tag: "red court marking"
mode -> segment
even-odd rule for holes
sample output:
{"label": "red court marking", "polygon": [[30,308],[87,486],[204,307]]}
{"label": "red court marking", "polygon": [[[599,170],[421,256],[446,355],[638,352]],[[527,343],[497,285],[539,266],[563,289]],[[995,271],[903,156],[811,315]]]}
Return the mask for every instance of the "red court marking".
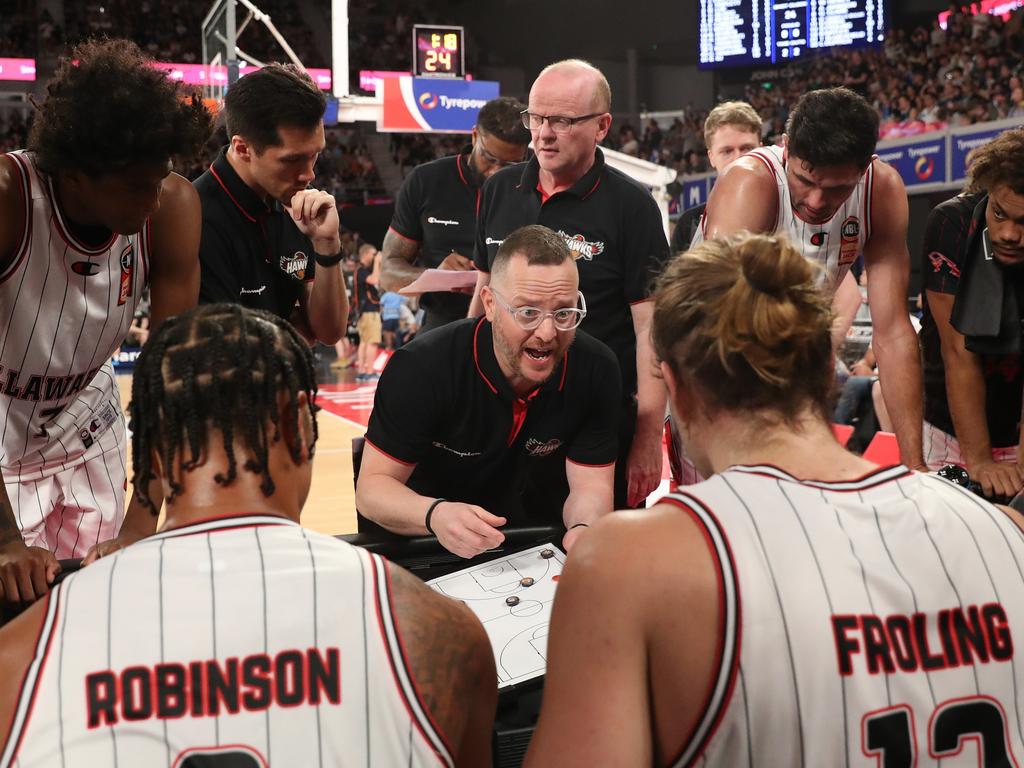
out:
{"label": "red court marking", "polygon": [[898,443],[893,433],[878,431],[863,454],[863,458],[883,466],[888,465],[898,464],[900,460]]}
{"label": "red court marking", "polygon": [[838,424],[832,424],[832,430],[836,439],[841,445],[846,446],[854,430],[853,426]]}
{"label": "red court marking", "polygon": [[320,384],[316,403],[324,410],[362,429],[367,427],[376,388],[376,381],[368,384],[347,383],[339,384]]}

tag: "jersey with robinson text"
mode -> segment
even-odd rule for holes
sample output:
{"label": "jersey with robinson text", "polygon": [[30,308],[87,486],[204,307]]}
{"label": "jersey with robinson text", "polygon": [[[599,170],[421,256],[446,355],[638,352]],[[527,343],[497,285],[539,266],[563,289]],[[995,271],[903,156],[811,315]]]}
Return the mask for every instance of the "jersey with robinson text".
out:
{"label": "jersey with robinson text", "polygon": [[149,278],[149,222],[139,233],[128,235],[112,234],[106,243],[92,248],[76,239],[58,202],[53,179],[36,167],[32,153],[18,151],[8,154],[25,202],[25,219],[21,224],[22,235],[12,262],[0,274],[0,438],[0,464],[6,481],[43,478],[110,450],[119,449],[124,440],[124,422],[111,359],[125,337]]}
{"label": "jersey with robinson text", "polygon": [[1024,765],[1024,668],[1013,648],[1024,640],[1024,534],[1005,513],[965,490],[935,476],[915,473],[901,466],[878,469],[856,482],[803,482],[772,466],[735,467],[667,498],[693,517],[706,534],[719,565],[722,647],[704,716],[676,765],[773,767],[823,766],[983,768]]}
{"label": "jersey with robinson text", "polygon": [[24,684],[0,766],[165,766],[169,768],[299,766],[452,766],[451,752],[432,722],[414,686],[393,617],[389,565],[379,557],[279,517],[254,515],[217,518],[156,534],[69,577],[49,594],[45,622]]}

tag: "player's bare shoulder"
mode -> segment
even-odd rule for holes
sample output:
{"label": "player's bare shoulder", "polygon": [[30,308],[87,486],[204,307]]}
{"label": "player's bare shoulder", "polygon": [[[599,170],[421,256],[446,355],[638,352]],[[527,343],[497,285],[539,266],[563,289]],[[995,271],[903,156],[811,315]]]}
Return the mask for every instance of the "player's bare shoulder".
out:
{"label": "player's bare shoulder", "polygon": [[179,217],[195,215],[201,211],[198,193],[193,185],[187,180],[176,172],[171,172],[164,181],[159,209],[152,215],[151,220],[154,227],[175,227],[176,221]]}
{"label": "player's bare shoulder", "polygon": [[759,232],[771,231],[775,224],[776,211],[779,199],[778,182],[771,168],[761,158],[748,154],[737,159],[722,172],[712,189],[707,208],[707,236],[712,237],[731,234],[742,229]]}
{"label": "player's bare shoulder", "polygon": [[15,256],[15,250],[23,234],[25,211],[25,203],[23,191],[23,182],[20,171],[15,167],[15,161],[4,153],[0,158],[0,273],[7,267]]}
{"label": "player's bare shoulder", "polygon": [[879,158],[872,160],[868,215],[871,219],[871,240],[884,239],[890,236],[899,237],[905,234],[909,217],[909,204],[906,189],[901,176],[895,168]]}

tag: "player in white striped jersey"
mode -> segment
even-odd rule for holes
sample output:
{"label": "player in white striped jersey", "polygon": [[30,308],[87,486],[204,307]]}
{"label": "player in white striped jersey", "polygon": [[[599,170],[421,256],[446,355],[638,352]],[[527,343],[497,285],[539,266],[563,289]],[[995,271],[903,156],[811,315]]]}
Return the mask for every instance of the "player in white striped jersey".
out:
{"label": "player in white striped jersey", "polygon": [[139,356],[130,408],[135,492],[146,502],[151,478],[165,488],[167,519],[161,531],[104,558],[68,578],[0,632],[0,768],[56,765],[209,766],[487,766],[497,689],[493,655],[482,626],[466,606],[435,593],[405,571],[342,541],[302,529],[297,522],[310,488],[316,434],[314,369],[311,349],[287,322],[271,313],[215,303],[165,321]]}
{"label": "player in white striped jersey", "polygon": [[823,278],[830,291],[835,289],[858,256],[863,254],[874,329],[873,346],[877,357],[882,390],[905,463],[912,468],[926,469],[922,453],[922,387],[918,343],[906,309],[910,257],[907,249],[908,199],[898,171],[873,156],[878,137],[878,115],[862,97],[844,87],[809,91],[794,105],[787,123],[784,147],[758,149],[735,161],[719,178],[709,199],[705,217],[694,243],[743,231],[786,234],[798,249],[827,268]]}
{"label": "player in white striped jersey", "polygon": [[674,413],[699,470],[713,476],[645,511],[624,511],[605,517],[577,542],[562,575],[550,626],[547,675],[542,713],[526,766],[658,765],[719,767],[880,766],[1008,767],[1024,757],[1024,667],[1013,650],[1024,632],[1024,518],[937,477],[899,466],[879,467],[844,450],[834,438],[828,421],[832,386],[829,300],[816,284],[816,268],[782,237],[746,234],[700,244],[670,264],[658,284],[652,334]]}
{"label": "player in white striped jersey", "polygon": [[134,310],[148,284],[152,294],[152,324],[195,305],[198,296],[200,211],[197,194],[185,179],[169,172],[172,158],[196,154],[211,130],[211,117],[197,97],[188,101],[180,87],[127,40],[85,43],[71,52],[47,87],[48,97],[37,114],[27,150],[0,156],[0,401],[0,470],[7,499],[0,499],[0,599],[28,601],[43,593],[58,567],[54,558],[83,557],[96,542],[116,535],[125,511],[125,426],[110,360],[130,327]]}

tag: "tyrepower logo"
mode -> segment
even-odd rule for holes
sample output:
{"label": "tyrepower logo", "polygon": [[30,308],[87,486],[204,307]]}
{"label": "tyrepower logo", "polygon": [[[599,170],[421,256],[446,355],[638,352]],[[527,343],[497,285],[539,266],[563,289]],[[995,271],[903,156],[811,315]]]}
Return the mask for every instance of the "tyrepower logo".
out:
{"label": "tyrepower logo", "polygon": [[429,110],[435,109],[438,104],[438,97],[430,92],[425,92],[419,96],[418,101],[419,105],[424,109]]}
{"label": "tyrepower logo", "polygon": [[602,254],[605,248],[605,243],[602,241],[589,241],[581,234],[569,235],[563,231],[559,230],[558,234],[565,239],[568,247],[576,260],[582,259],[586,261],[590,261],[596,256]]}

